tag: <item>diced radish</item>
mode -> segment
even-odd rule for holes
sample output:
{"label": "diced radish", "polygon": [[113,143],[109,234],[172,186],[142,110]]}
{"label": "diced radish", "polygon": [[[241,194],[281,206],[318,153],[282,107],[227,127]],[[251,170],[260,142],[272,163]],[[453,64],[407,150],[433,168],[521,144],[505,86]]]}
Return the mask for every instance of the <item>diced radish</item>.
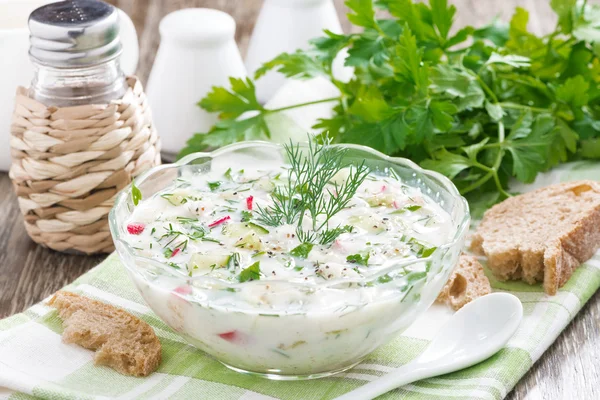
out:
{"label": "diced radish", "polygon": [[388,186],[384,185],[381,187],[381,191],[379,192],[384,193],[386,191],[387,187]]}
{"label": "diced radish", "polygon": [[137,235],[141,234],[144,230],[145,229],[145,225],[140,223],[132,223],[127,225],[127,232],[133,235]]}
{"label": "diced radish", "polygon": [[188,294],[192,293],[192,289],[191,287],[187,285],[184,285],[182,286],[177,287],[172,291],[179,294]]}
{"label": "diced radish", "polygon": [[246,202],[248,210],[252,210],[253,208],[253,196],[249,196],[246,200]]}
{"label": "diced radish", "polygon": [[226,216],[224,217],[219,219],[209,224],[208,227],[211,228],[220,225],[224,223],[230,219],[232,218],[230,216]]}
{"label": "diced radish", "polygon": [[399,207],[396,201],[395,202],[394,200],[392,204],[395,209],[398,209]]}
{"label": "diced radish", "polygon": [[227,341],[232,342],[236,341],[238,339],[238,335],[237,331],[233,330],[235,331],[231,331],[218,334],[218,336]]}
{"label": "diced radish", "polygon": [[176,256],[181,250],[180,248],[175,248],[172,253],[170,257],[171,257],[171,258]]}

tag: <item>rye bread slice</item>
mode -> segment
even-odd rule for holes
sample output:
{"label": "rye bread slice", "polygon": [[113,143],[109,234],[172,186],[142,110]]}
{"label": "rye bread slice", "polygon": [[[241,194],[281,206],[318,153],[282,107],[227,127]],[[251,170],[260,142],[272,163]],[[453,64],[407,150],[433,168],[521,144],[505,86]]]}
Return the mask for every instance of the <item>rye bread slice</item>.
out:
{"label": "rye bread slice", "polygon": [[487,266],[499,280],[522,280],[531,284],[543,282],[544,291],[550,295],[556,294],[558,288],[564,285],[579,265],[591,258],[600,246],[600,182],[586,180],[553,185],[510,198],[494,206],[486,212],[472,239],[471,248],[474,252],[485,255],[488,260]]}
{"label": "rye bread slice", "polygon": [[146,376],[156,370],[161,360],[161,345],[152,328],[145,322],[123,310],[115,307],[71,292],[59,291],[50,300],[48,304],[58,309],[60,316],[63,320],[64,330],[62,338],[65,343],[74,343],[88,349],[96,351],[94,360],[96,364],[108,366],[125,375]]}
{"label": "rye bread slice", "polygon": [[489,281],[485,274],[482,266],[474,256],[462,254],[457,265],[451,275],[448,281],[438,296],[437,301],[445,303],[450,306],[456,311],[465,305],[479,297],[491,293],[491,286]]}

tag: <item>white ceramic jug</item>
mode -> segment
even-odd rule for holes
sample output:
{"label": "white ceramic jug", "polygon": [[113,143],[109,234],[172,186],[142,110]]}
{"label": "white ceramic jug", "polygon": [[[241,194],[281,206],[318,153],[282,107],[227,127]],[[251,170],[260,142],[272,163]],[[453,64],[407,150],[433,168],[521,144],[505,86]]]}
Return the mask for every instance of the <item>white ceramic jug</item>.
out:
{"label": "white ceramic jug", "polygon": [[[306,49],[309,45],[309,40],[323,35],[323,30],[327,29],[335,33],[342,34],[342,29],[332,0],[265,0],[257,20],[248,48],[246,59],[246,65],[248,72],[251,76],[263,63],[272,59],[282,52],[293,52],[298,49]],[[285,82],[284,75],[271,71],[256,82],[258,101],[265,103],[270,100],[275,93]]]}
{"label": "white ceramic jug", "polygon": [[[11,116],[13,110],[15,93],[18,86],[28,87],[33,76],[33,68],[28,56],[29,44],[29,32],[27,24],[29,14],[35,9],[43,5],[54,2],[50,0],[0,0],[0,141],[0,171],[8,171],[10,164],[10,149],[9,145]],[[133,23],[127,15],[120,11],[120,35],[123,46],[123,52],[121,58],[121,65],[124,72],[129,75],[134,73],[137,66],[139,52],[137,36]]]}
{"label": "white ceramic jug", "polygon": [[195,8],[176,11],[164,17],[159,26],[161,42],[146,88],[150,106],[153,112],[154,123],[161,138],[164,159],[171,160],[184,147],[187,140],[195,133],[208,131],[217,121],[216,115],[203,110],[196,104],[215,86],[229,86],[228,77],[245,77],[246,73],[242,59],[234,39],[235,22],[231,16],[221,11],[203,8]]}

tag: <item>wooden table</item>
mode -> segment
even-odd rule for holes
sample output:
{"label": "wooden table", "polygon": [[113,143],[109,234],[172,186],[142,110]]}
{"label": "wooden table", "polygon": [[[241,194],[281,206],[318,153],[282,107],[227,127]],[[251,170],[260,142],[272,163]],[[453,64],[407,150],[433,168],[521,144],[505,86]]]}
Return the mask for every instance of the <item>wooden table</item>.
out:
{"label": "wooden table", "polygon": [[[27,237],[14,193],[7,175],[0,173],[0,318],[19,312],[42,299],[73,280],[101,261],[103,256],[85,256],[61,254],[36,245]],[[600,365],[596,362],[600,355],[600,294],[596,293],[575,319],[509,395],[509,399],[549,400],[554,399],[600,399]],[[159,44],[158,23],[164,15],[177,9],[188,7],[207,7],[221,9],[231,14],[237,21],[236,40],[244,54],[262,0],[109,0],[130,15],[138,31],[141,49],[138,76],[145,82],[151,69],[155,53]],[[555,25],[555,19],[546,0],[504,0],[500,1],[454,0],[458,6],[457,25],[483,25],[495,16],[508,21],[515,7],[520,6],[530,10],[530,29],[538,33],[548,32]],[[351,28],[345,16],[346,10],[342,0],[335,0],[342,24],[347,33]]]}

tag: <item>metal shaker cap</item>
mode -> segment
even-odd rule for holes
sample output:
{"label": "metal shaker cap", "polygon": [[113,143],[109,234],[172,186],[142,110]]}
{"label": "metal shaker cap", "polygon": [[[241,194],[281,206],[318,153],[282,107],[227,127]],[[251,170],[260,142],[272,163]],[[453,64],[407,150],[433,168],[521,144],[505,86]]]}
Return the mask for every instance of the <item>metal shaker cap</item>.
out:
{"label": "metal shaker cap", "polygon": [[96,65],[118,57],[122,48],[119,36],[119,19],[118,10],[109,4],[96,0],[67,0],[46,5],[36,9],[29,15],[30,43],[30,57],[35,61],[44,65],[57,68],[73,66],[83,67]]}

